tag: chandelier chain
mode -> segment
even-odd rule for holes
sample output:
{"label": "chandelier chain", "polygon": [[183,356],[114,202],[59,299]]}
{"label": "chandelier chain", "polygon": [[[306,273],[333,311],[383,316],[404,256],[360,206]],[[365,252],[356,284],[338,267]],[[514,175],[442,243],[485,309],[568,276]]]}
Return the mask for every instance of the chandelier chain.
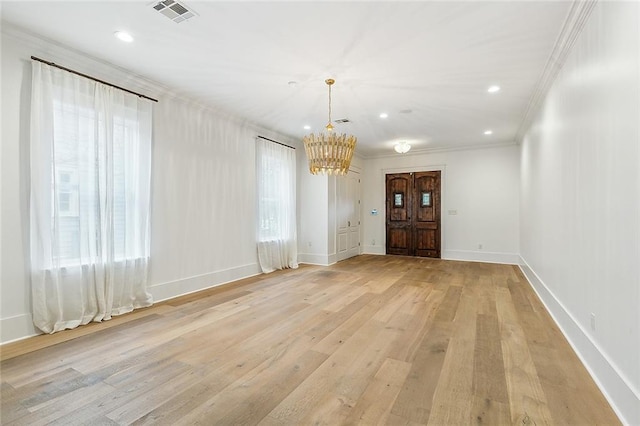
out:
{"label": "chandelier chain", "polygon": [[331,118],[331,112],[332,114],[331,103],[332,99],[331,94],[331,84],[329,84],[329,97],[328,95],[329,100],[328,111],[328,115],[329,119],[328,123],[330,126],[332,121]]}

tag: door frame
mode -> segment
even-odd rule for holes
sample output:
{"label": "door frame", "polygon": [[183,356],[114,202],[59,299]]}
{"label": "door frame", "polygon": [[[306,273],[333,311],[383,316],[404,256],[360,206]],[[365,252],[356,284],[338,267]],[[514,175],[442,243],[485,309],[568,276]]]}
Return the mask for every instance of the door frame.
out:
{"label": "door frame", "polygon": [[[446,234],[444,225],[445,221],[446,193],[446,165],[442,164],[436,164],[438,165],[418,166],[407,167],[385,168],[381,169],[380,179],[382,195],[382,199],[386,200],[386,174],[403,173],[410,173],[436,171],[440,171],[441,178],[440,187],[440,191],[441,203],[440,208],[441,212],[440,233],[440,258],[443,259],[444,247],[444,243]],[[387,219],[386,214],[386,208],[384,209],[383,223],[382,242],[384,249],[384,253],[386,256],[386,223]]]}

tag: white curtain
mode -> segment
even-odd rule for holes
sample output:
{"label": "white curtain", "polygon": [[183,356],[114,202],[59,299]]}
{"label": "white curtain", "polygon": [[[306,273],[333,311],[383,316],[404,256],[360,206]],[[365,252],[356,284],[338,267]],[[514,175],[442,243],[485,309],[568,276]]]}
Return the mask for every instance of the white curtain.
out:
{"label": "white curtain", "polygon": [[258,220],[258,255],[261,268],[264,273],[272,272],[277,269],[290,268],[297,268],[296,203],[296,161],[295,150],[261,138],[257,138],[256,154],[257,170]]}
{"label": "white curtain", "polygon": [[146,289],[149,254],[149,221],[152,109],[151,103],[136,96],[33,60],[32,68],[31,141],[30,147],[31,169],[31,213],[31,274],[34,324],[44,332],[51,333],[94,321],[98,322],[153,303]]}

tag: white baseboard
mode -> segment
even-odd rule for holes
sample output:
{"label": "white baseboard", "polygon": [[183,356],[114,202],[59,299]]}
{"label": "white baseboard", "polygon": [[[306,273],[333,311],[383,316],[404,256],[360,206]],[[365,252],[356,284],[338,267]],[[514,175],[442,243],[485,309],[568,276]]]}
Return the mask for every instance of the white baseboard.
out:
{"label": "white baseboard", "polygon": [[640,425],[640,392],[634,388],[624,374],[620,372],[614,364],[564,306],[521,256],[519,266],[531,285],[562,332],[622,422],[629,425]]}
{"label": "white baseboard", "polygon": [[384,255],[386,254],[386,250],[384,246],[376,245],[366,245],[364,246],[363,247],[363,254],[367,254]]}
{"label": "white baseboard", "polygon": [[299,253],[298,256],[298,262],[301,263],[314,265],[327,266],[336,263],[337,255],[323,255],[319,254]]}
{"label": "white baseboard", "polygon": [[[478,251],[456,250],[442,250],[442,259],[449,260],[455,260],[481,262],[492,263],[509,264],[518,265],[520,259],[519,255],[514,253],[503,253]],[[386,255],[386,249],[384,246],[376,245],[365,245],[363,248],[363,254]]]}
{"label": "white baseboard", "polygon": [[149,285],[148,290],[153,296],[154,303],[206,289],[260,274],[261,272],[259,265],[257,264],[250,264],[200,275],[163,283]]}
{"label": "white baseboard", "polygon": [[520,263],[520,256],[515,253],[485,252],[485,251],[457,250],[443,250],[441,255],[442,259],[449,260],[472,261],[477,262],[508,264],[516,265]]}
{"label": "white baseboard", "polygon": [[[154,303],[180,296],[217,286],[241,279],[260,274],[261,272],[258,264],[250,264],[224,270],[159,284],[150,284],[147,289],[152,294]],[[32,318],[31,314],[24,314],[16,316],[0,319],[0,344],[4,344],[42,334],[33,324]]]}
{"label": "white baseboard", "polygon": [[10,343],[11,342],[20,340],[42,334],[39,330],[37,330],[33,324],[32,315],[30,314],[24,314],[0,319],[0,344]]}

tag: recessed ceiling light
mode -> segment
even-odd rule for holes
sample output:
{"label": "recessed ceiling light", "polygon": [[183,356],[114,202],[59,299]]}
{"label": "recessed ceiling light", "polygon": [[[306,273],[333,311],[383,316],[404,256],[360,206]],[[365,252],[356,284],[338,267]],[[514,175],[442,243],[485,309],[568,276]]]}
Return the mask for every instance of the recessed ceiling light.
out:
{"label": "recessed ceiling light", "polygon": [[500,87],[496,85],[492,85],[486,90],[490,93],[494,93],[500,91]]}
{"label": "recessed ceiling light", "polygon": [[304,128],[306,130],[310,130],[311,128],[311,126],[309,125],[304,125],[303,129]]}
{"label": "recessed ceiling light", "polygon": [[133,38],[129,33],[122,31],[118,31],[114,33],[114,36],[121,40],[121,41],[129,43],[133,42],[134,39]]}
{"label": "recessed ceiling light", "polygon": [[383,119],[388,117],[388,114],[386,113],[382,113],[378,116],[381,118],[383,118]]}
{"label": "recessed ceiling light", "polygon": [[485,132],[484,130],[484,135],[490,135],[494,132],[491,130],[486,130]]}

